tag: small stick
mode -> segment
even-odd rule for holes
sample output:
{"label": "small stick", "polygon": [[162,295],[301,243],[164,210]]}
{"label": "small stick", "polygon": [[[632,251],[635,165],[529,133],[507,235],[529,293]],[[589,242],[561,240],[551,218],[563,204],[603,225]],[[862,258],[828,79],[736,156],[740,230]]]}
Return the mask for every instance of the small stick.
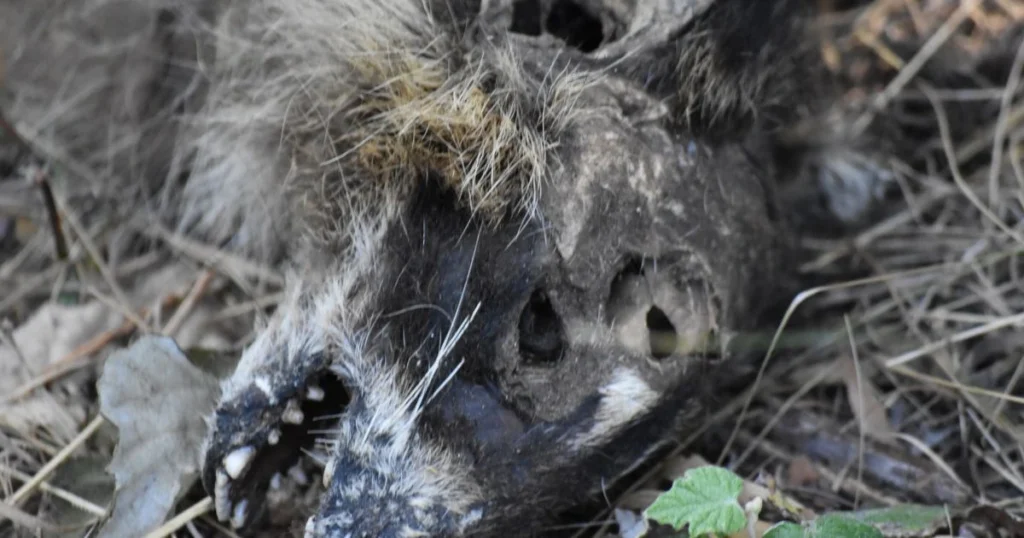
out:
{"label": "small stick", "polygon": [[15,142],[24,149],[30,151],[31,147],[25,140],[9,122],[4,115],[0,111],[0,129],[7,133]]}
{"label": "small stick", "polygon": [[852,132],[861,135],[878,113],[886,107],[889,103],[920,71],[962,23],[966,21],[980,0],[966,0],[958,8],[937,30],[923,45],[910,61],[906,63],[904,67],[889,83],[884,90],[875,96],[870,108],[862,113],[853,124]]}
{"label": "small stick", "polygon": [[27,482],[7,499],[5,503],[16,508],[60,466],[73,452],[87,441],[105,422],[105,418],[101,415],[97,415],[90,424],[52,459],[45,465]]}
{"label": "small stick", "polygon": [[213,499],[210,497],[206,497],[167,522],[157,529],[147,534],[145,538],[163,538],[170,535],[174,532],[182,527],[189,522],[209,511],[213,505]]}
{"label": "small stick", "polygon": [[[132,333],[137,325],[130,320],[125,322],[120,326],[100,334],[79,346],[55,362],[48,365],[42,374],[24,384],[11,394],[0,399],[0,405],[10,403],[25,397],[36,389],[60,377],[69,372],[88,365],[89,361],[76,362],[103,349],[115,339]],[[165,296],[161,308],[169,307],[180,299],[174,295]],[[140,316],[145,317],[148,313],[148,309],[144,308],[140,310]]]}
{"label": "small stick", "polygon": [[[71,492],[54,486],[45,481],[39,484],[39,490],[50,494],[67,502],[71,505],[83,511],[98,517],[105,517],[107,514],[107,510]],[[0,466],[0,472],[8,474],[18,480],[25,482],[31,480],[32,476],[15,469],[5,466]]]}
{"label": "small stick", "polygon": [[49,219],[52,233],[54,237],[56,253],[58,261],[65,262],[68,258],[68,249],[66,239],[62,227],[60,216],[58,212],[53,192],[44,172],[41,168],[37,173],[34,181],[42,192],[45,205]]}
{"label": "small stick", "polygon": [[185,321],[199,299],[204,294],[216,275],[212,270],[204,270],[196,280],[193,286],[182,301],[172,317],[165,325],[162,330],[162,333],[171,337],[177,332]]}
{"label": "small stick", "polygon": [[17,508],[4,503],[0,503],[0,517],[9,519],[17,525],[37,531],[57,532],[58,528],[52,524],[42,520]]}
{"label": "small stick", "polygon": [[8,404],[26,396],[36,389],[74,369],[85,366],[88,362],[76,363],[77,360],[97,352],[103,348],[116,338],[130,333],[136,326],[130,322],[125,322],[121,326],[101,334],[79,346],[50,366],[40,375],[27,382],[11,394],[0,400],[0,404]]}
{"label": "small stick", "polygon": [[[68,259],[68,250],[53,192],[42,170],[40,169],[32,181],[40,188],[43,195],[44,202],[54,237],[57,259],[62,262]],[[32,154],[36,154],[32,147],[18,132],[0,111],[0,129],[7,133],[25,152]],[[2,66],[0,66],[0,76],[2,76]]]}

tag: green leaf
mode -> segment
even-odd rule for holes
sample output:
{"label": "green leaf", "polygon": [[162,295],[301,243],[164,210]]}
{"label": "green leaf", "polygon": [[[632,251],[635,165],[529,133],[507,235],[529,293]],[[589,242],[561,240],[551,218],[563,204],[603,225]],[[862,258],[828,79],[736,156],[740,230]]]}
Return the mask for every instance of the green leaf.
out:
{"label": "green leaf", "polygon": [[855,521],[844,516],[833,514],[829,514],[820,517],[813,522],[807,523],[803,526],[788,522],[784,522],[774,526],[765,533],[764,538],[884,538],[880,531],[869,525]]}
{"label": "green leaf", "polygon": [[682,478],[675,481],[670,489],[661,495],[644,511],[644,516],[661,524],[670,525],[678,531],[688,524],[690,536],[696,537],[712,533],[732,534],[743,529],[746,522],[744,512],[737,500],[743,486],[742,479],[726,469],[712,466],[706,466],[689,470]]}
{"label": "green leaf", "polygon": [[806,529],[799,525],[791,522],[782,522],[773,526],[764,534],[763,538],[805,538],[806,534]]}

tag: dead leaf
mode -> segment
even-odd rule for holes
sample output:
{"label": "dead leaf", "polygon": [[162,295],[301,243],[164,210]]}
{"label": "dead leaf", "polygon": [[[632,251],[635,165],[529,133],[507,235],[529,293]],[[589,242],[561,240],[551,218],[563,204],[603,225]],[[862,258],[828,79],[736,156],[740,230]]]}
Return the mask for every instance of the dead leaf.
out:
{"label": "dead leaf", "polygon": [[817,482],[821,477],[817,469],[811,460],[804,456],[798,456],[791,461],[787,467],[786,472],[786,485],[790,487],[803,487]]}
{"label": "dead leaf", "polygon": [[[23,384],[44,371],[47,366],[56,362],[96,335],[112,329],[122,323],[121,315],[98,301],[81,305],[44,304],[25,322],[11,333],[9,338],[0,339],[0,395],[5,396],[12,394]],[[78,424],[85,419],[84,410],[79,406],[63,406],[50,393],[38,392],[9,405],[0,405],[0,422],[18,430],[27,431],[40,426],[48,428],[62,440],[69,441],[77,432]]]}
{"label": "dead leaf", "polygon": [[848,402],[865,435],[884,442],[892,442],[893,438],[896,433],[889,422],[884,401],[878,390],[868,379],[868,373],[862,370],[858,376],[857,367],[852,356],[845,354],[837,359],[840,367],[842,378],[846,388]]}
{"label": "dead leaf", "polygon": [[181,495],[196,481],[201,467],[200,448],[207,429],[205,418],[214,408],[218,392],[218,379],[192,365],[174,342],[168,337],[146,336],[127,349],[116,352],[109,357],[98,385],[101,413],[118,428],[120,437],[110,467],[116,481],[113,511],[97,536],[104,537],[141,536],[163,523]]}
{"label": "dead leaf", "polygon": [[619,529],[619,534],[620,538],[641,538],[650,530],[647,521],[638,513],[633,511],[616,508],[614,511],[614,516]]}
{"label": "dead leaf", "polygon": [[[78,305],[67,305],[54,302],[41,305],[28,320],[14,330],[10,338],[0,338],[0,399],[13,394],[26,383],[45,372],[48,366],[59,362],[81,346],[97,336],[119,327],[125,319],[121,311],[98,300]],[[85,418],[85,405],[66,405],[47,390],[38,390],[9,404],[0,404],[0,423],[20,431],[29,431],[44,426],[65,443],[74,437]],[[131,309],[153,308],[166,294],[186,291],[195,278],[196,270],[180,262],[159,267],[134,281],[127,288]],[[176,342],[186,348],[198,345],[211,350],[229,349],[232,339],[223,334],[215,321],[216,310],[211,305],[196,305],[189,313],[175,334]]]}

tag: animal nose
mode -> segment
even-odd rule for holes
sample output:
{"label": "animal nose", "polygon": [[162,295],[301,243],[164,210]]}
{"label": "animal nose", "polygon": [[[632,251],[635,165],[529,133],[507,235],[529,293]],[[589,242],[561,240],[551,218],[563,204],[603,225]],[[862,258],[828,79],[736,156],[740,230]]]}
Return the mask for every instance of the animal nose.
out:
{"label": "animal nose", "polygon": [[564,328],[546,292],[539,289],[532,293],[520,315],[518,329],[519,349],[525,361],[532,364],[557,362],[564,352],[565,344]]}
{"label": "animal nose", "polygon": [[670,264],[663,264],[660,272],[656,261],[648,259],[634,259],[617,274],[612,283],[607,306],[609,321],[620,344],[638,354],[646,355],[655,360],[662,360],[674,355],[699,351],[705,353],[711,350],[716,336],[713,294],[708,283],[695,274],[689,274],[690,278],[681,282],[673,272]]}

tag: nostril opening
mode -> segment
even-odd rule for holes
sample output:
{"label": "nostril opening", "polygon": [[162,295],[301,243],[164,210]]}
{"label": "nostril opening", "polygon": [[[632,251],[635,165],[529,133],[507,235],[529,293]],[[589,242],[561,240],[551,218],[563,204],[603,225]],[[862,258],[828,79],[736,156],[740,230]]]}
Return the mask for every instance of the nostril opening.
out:
{"label": "nostril opening", "polygon": [[565,346],[564,329],[546,293],[540,290],[535,290],[532,294],[521,315],[519,323],[519,348],[525,362],[529,364],[551,364],[556,362],[561,358]]}
{"label": "nostril opening", "polygon": [[648,311],[646,315],[646,322],[649,333],[650,351],[651,355],[658,360],[666,358],[672,355],[678,347],[678,334],[675,327],[664,312],[656,306],[652,306]]}

